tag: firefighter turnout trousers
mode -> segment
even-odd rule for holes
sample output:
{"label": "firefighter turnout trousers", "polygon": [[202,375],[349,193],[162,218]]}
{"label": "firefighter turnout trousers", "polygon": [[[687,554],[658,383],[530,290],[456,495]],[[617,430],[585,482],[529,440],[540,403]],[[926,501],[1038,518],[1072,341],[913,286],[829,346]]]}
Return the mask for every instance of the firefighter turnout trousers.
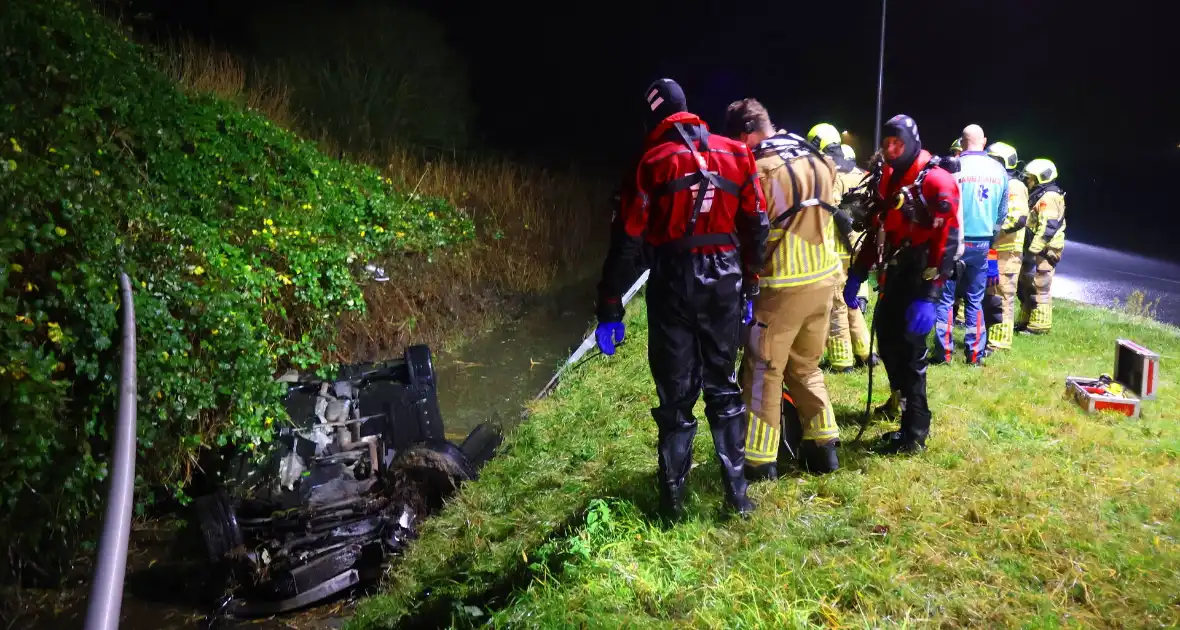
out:
{"label": "firefighter turnout trousers", "polygon": [[1017,327],[1033,333],[1049,333],[1052,327],[1052,307],[1051,286],[1056,267],[1043,257],[1037,256],[1035,268],[1022,268],[1017,291],[1021,302],[1021,312]]}
{"label": "firefighter turnout trousers", "polygon": [[646,294],[649,332],[648,356],[660,406],[651,410],[658,428],[658,460],[660,481],[665,490],[677,491],[684,484],[692,465],[693,440],[697,429],[693,408],[703,389],[706,416],[709,422],[724,481],[729,490],[744,492],[747,483],[743,474],[745,459],[746,415],[735,372],[741,314],[742,273],[736,250],[709,254],[696,253],[674,256],[655,255]]}
{"label": "firefighter turnout trousers", "polygon": [[746,457],[749,464],[755,466],[777,461],[782,429],[781,424],[784,384],[794,400],[802,426],[802,439],[824,443],[838,438],[838,429],[819,365],[824,349],[830,320],[832,283],[822,283],[778,289],[763,288],[755,303],[755,320],[741,368],[742,391],[750,414],[746,444]]}
{"label": "firefighter turnout trousers", "polygon": [[[833,294],[829,333],[826,351],[827,360],[831,368],[842,369],[853,367],[857,359],[865,363],[869,360],[871,352],[869,332],[862,309],[849,309],[843,299],[844,280],[836,286]],[[861,287],[860,296],[867,301],[868,295],[868,286],[866,282]]]}
{"label": "firefighter turnout trousers", "polygon": [[988,295],[999,295],[1002,306],[1002,322],[988,327],[988,348],[992,350],[1001,349],[1010,349],[1012,345],[1015,312],[1014,304],[1021,267],[1021,253],[1017,251],[1000,251],[998,255],[999,278],[997,283],[988,288]]}

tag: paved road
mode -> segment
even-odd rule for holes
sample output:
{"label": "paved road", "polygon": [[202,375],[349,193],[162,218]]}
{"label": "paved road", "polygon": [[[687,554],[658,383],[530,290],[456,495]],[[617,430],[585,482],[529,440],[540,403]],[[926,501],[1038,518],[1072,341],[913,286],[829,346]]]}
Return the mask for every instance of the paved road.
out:
{"label": "paved road", "polygon": [[1111,306],[1116,299],[1121,302],[1134,290],[1144,291],[1149,301],[1159,300],[1156,318],[1180,326],[1180,265],[1148,258],[1123,251],[1071,241],[1067,244],[1053,283],[1053,296],[1104,306]]}

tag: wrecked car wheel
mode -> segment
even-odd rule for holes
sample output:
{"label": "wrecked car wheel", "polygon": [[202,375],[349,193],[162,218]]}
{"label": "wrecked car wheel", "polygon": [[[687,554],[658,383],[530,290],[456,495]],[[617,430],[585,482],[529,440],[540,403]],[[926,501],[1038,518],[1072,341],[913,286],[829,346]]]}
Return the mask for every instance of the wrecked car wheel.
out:
{"label": "wrecked car wheel", "polygon": [[227,494],[220,490],[214,493],[197,498],[194,502],[194,510],[209,559],[216,564],[231,551],[243,544],[243,539],[233,507]]}

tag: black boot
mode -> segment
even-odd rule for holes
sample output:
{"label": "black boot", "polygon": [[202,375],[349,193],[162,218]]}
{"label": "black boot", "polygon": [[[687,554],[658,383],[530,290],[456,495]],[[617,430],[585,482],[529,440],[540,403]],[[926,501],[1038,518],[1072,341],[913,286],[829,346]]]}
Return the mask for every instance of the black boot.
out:
{"label": "black boot", "polygon": [[912,438],[907,436],[900,431],[885,434],[881,437],[881,441],[875,450],[880,454],[886,455],[918,453],[925,450],[925,439]]}
{"label": "black boot", "polygon": [[867,359],[856,358],[856,367],[864,367],[868,366],[875,367],[880,364],[879,356],[875,353],[870,353]]}
{"label": "black boot", "polygon": [[754,510],[756,506],[747,496],[748,482],[744,476],[745,456],[745,443],[747,428],[746,410],[741,406],[710,418],[710,427],[719,461],[728,506],[741,517],[748,517]]}
{"label": "black boot", "polygon": [[772,481],[778,479],[777,462],[770,462],[759,465],[745,465],[744,472],[746,478],[749,482]]}
{"label": "black boot", "polygon": [[683,480],[679,483],[669,483],[661,478],[659,490],[660,494],[659,513],[660,517],[668,522],[673,523],[680,521],[684,516],[683,498],[684,486]]}
{"label": "black boot", "polygon": [[671,408],[656,408],[651,411],[659,429],[658,448],[660,511],[662,518],[675,522],[684,516],[683,500],[686,479],[691,468],[693,440],[697,429],[697,424],[690,411]]}
{"label": "black boot", "polygon": [[839,469],[839,461],[836,449],[837,442],[833,440],[819,445],[815,440],[804,440],[801,445],[800,461],[803,469],[815,474],[825,474],[833,472]]}

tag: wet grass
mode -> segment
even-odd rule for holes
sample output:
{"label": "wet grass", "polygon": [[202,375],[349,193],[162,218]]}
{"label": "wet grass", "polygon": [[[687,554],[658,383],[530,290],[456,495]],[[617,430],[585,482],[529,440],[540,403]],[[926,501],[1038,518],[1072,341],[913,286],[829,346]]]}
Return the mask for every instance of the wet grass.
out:
{"label": "wet grass", "polygon": [[[725,627],[1174,627],[1180,623],[1179,413],[1175,408],[1177,389],[1168,367],[1180,351],[1176,329],[1094,308],[1059,303],[1052,337],[1017,337],[1015,351],[993,359],[983,371],[958,365],[930,369],[930,388],[935,418],[929,452],[912,458],[879,458],[849,444],[842,449],[843,470],[826,478],[796,474],[751,489],[761,509],[750,522],[726,520],[720,514],[722,491],[707,429],[698,434],[687,523],[664,529],[653,520],[656,431],[647,410],[656,402],[647,369],[642,308],[632,307],[630,338],[617,356],[593,360],[571,376],[510,436],[505,451],[426,528],[408,555],[392,570],[383,593],[362,603],[351,628],[464,626]],[[1130,336],[1164,355],[1160,399],[1146,404],[1141,419],[1086,415],[1062,397],[1065,375],[1095,375],[1112,370],[1114,337]],[[864,397],[864,373],[827,378],[846,439],[850,442]],[[873,438],[889,426],[879,422],[865,434]]]}

